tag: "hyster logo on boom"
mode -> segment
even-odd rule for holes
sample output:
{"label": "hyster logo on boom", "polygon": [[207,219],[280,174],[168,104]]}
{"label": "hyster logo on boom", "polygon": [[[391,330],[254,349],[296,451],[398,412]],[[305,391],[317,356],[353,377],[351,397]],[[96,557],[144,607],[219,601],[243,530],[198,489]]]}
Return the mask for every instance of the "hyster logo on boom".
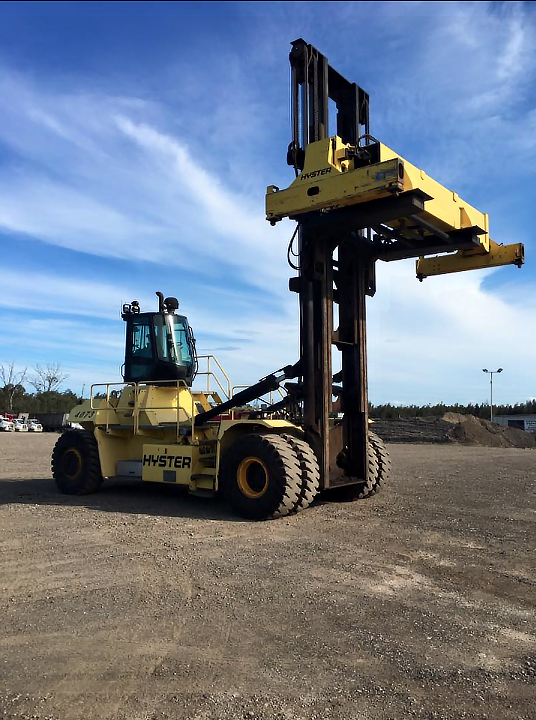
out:
{"label": "hyster logo on boom", "polygon": [[149,466],[165,468],[186,469],[190,469],[191,467],[192,458],[190,457],[177,456],[157,455],[148,454],[143,456],[142,464],[145,466]]}
{"label": "hyster logo on boom", "polygon": [[328,174],[332,172],[332,167],[330,166],[325,168],[317,170],[307,173],[302,173],[301,180],[306,180],[318,177],[319,176]]}

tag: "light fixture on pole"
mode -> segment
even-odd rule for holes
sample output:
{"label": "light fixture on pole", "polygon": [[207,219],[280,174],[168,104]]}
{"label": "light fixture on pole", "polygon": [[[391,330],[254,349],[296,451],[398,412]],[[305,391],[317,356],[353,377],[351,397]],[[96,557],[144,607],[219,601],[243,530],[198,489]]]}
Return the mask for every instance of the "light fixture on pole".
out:
{"label": "light fixture on pole", "polygon": [[497,373],[501,373],[503,370],[503,368],[499,368],[495,371],[490,371],[487,369],[483,369],[483,372],[490,374],[490,421],[493,422],[493,375]]}

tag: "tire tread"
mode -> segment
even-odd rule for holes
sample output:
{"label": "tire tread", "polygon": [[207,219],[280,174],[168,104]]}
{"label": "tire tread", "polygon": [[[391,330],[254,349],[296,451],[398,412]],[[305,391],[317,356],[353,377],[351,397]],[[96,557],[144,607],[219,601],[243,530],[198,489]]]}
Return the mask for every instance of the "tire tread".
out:
{"label": "tire tread", "polygon": [[310,506],[320,491],[320,472],[317,458],[311,446],[303,439],[290,434],[283,434],[282,436],[288,443],[294,451],[298,459],[301,475],[301,482],[300,491],[293,512],[297,512]]}
{"label": "tire tread", "polygon": [[[301,473],[299,461],[292,447],[282,436],[272,433],[255,433],[243,435],[230,447],[222,460],[221,471],[221,490],[233,507],[242,515],[251,519],[276,519],[290,514],[296,505],[301,491]],[[255,503],[248,502],[236,487],[236,467],[247,454],[258,455],[259,459],[270,463],[275,470],[269,479],[270,484],[267,492]]]}
{"label": "tire tread", "polygon": [[[63,494],[80,495],[91,494],[99,489],[103,479],[101,472],[99,453],[97,442],[93,433],[85,430],[69,430],[60,436],[53,450],[51,464],[52,473],[58,488]],[[81,452],[84,465],[82,476],[77,482],[71,484],[62,476],[61,465],[61,458],[64,452],[73,447]]]}

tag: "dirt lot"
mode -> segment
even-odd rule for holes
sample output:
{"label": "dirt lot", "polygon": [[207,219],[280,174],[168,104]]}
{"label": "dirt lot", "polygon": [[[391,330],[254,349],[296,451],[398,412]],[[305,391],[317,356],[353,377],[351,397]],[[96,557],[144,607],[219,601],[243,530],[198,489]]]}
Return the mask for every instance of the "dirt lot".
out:
{"label": "dirt lot", "polygon": [[446,718],[535,719],[536,713],[535,567],[534,563],[536,451],[458,446],[408,445],[390,446],[397,471],[390,490],[372,499],[347,505],[323,504],[288,519],[256,524],[239,520],[214,502],[193,498],[167,486],[107,485],[101,494],[74,499],[57,494],[49,475],[49,456],[55,436],[0,435],[0,547],[0,717],[64,720],[235,719],[253,720]]}

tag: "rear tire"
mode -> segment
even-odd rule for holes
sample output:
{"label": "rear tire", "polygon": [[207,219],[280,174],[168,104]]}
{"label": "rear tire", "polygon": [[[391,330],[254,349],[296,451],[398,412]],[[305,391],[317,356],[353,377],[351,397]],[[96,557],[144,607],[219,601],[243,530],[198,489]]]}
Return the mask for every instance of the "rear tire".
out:
{"label": "rear tire", "polygon": [[301,473],[301,481],[300,492],[295,506],[292,511],[297,512],[310,506],[320,491],[320,474],[318,460],[314,451],[307,441],[289,434],[283,434],[282,436],[288,443],[294,451],[298,459]]}
{"label": "rear tire", "polygon": [[83,495],[92,493],[98,490],[103,481],[101,470],[97,443],[93,433],[87,431],[71,430],[62,434],[57,441],[52,454],[52,473],[58,488],[62,493],[72,495]]}
{"label": "rear tire", "polygon": [[361,481],[355,484],[338,487],[328,490],[327,499],[340,502],[351,502],[369,497],[377,492],[379,488],[379,468],[376,451],[369,437],[368,450],[368,473],[366,482]]}
{"label": "rear tire", "polygon": [[220,472],[222,493],[236,512],[247,519],[258,520],[282,517],[292,512],[297,504],[301,489],[301,474],[299,461],[292,447],[283,437],[273,434],[247,434],[237,439],[224,455]]}
{"label": "rear tire", "polygon": [[369,443],[372,447],[375,453],[378,465],[378,473],[375,485],[371,494],[377,493],[389,483],[391,472],[391,460],[385,444],[378,435],[369,431]]}

